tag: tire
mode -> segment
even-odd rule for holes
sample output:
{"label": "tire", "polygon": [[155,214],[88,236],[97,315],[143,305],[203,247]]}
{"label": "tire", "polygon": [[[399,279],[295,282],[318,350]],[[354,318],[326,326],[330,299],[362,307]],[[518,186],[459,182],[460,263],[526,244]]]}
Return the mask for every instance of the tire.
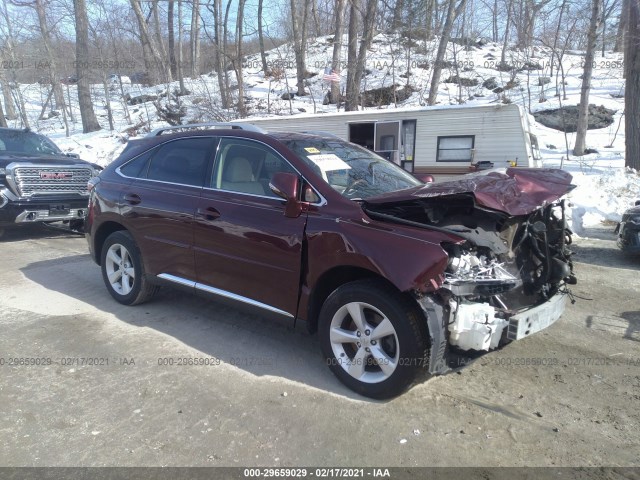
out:
{"label": "tire", "polygon": [[388,399],[403,393],[415,382],[428,365],[429,340],[425,318],[421,310],[409,299],[377,280],[365,280],[348,283],[335,290],[324,303],[319,316],[319,331],[321,348],[329,367],[342,383],[354,391],[364,396],[376,399]]}
{"label": "tire", "polygon": [[158,288],[147,280],[142,263],[142,259],[140,251],[130,234],[125,231],[117,231],[108,236],[102,247],[101,267],[103,279],[108,291],[115,300],[124,305],[136,305],[148,301],[156,292]]}

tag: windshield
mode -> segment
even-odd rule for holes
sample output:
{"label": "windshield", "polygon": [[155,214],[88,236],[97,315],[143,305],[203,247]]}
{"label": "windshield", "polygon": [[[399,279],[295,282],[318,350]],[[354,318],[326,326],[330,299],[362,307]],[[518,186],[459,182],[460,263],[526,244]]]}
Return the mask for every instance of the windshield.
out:
{"label": "windshield", "polygon": [[362,147],[337,139],[299,136],[295,138],[279,138],[285,145],[293,151],[333,188],[349,199],[364,199],[386,193],[422,185],[422,183],[398,166]]}
{"label": "windshield", "polygon": [[14,153],[29,154],[62,155],[61,151],[55,144],[45,137],[31,132],[8,130],[0,130],[0,154],[4,151]]}

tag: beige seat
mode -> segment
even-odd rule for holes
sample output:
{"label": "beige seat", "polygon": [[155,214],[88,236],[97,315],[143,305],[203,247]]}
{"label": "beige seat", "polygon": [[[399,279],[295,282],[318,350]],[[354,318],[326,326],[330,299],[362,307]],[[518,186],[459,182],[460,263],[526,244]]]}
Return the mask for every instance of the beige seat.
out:
{"label": "beige seat", "polygon": [[263,186],[255,179],[250,162],[244,157],[239,156],[226,161],[224,167],[221,184],[221,188],[224,190],[261,195],[266,195]]}

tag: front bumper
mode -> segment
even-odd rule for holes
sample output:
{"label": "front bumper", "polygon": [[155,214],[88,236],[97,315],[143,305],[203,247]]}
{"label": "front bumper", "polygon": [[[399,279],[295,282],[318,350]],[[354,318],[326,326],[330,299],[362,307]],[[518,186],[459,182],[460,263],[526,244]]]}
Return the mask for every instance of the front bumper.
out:
{"label": "front bumper", "polygon": [[[427,321],[431,343],[428,362],[430,374],[443,374],[450,370],[449,359],[455,357],[450,350],[452,346],[461,347],[451,343],[456,337],[465,339],[467,345],[476,345],[483,344],[487,347],[481,349],[486,351],[497,347],[501,339],[512,340],[519,340],[525,338],[550,326],[558,320],[565,310],[567,298],[565,293],[559,292],[544,303],[516,313],[491,325],[484,323],[467,322],[465,326],[459,330],[452,332],[453,323],[451,309],[440,304],[430,296],[416,297],[417,301],[424,313]],[[474,348],[462,348],[462,350],[474,350]],[[470,304],[480,306],[485,304]],[[491,337],[497,335],[496,339]]]}
{"label": "front bumper", "polygon": [[13,226],[17,224],[60,221],[81,220],[85,218],[88,210],[88,201],[86,198],[82,199],[31,199],[28,201],[13,201],[4,197],[2,201],[0,198],[0,226],[4,227]]}
{"label": "front bumper", "polygon": [[542,304],[511,316],[507,328],[507,338],[510,340],[519,340],[548,327],[557,321],[565,310],[567,295],[563,293],[558,293]]}

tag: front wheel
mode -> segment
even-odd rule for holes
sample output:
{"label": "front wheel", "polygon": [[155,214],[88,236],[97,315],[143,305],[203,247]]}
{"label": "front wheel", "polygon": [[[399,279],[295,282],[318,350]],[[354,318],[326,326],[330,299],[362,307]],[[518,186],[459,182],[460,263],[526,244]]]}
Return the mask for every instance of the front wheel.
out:
{"label": "front wheel", "polygon": [[109,292],[114,299],[125,305],[134,305],[142,303],[150,299],[157,290],[157,286],[150,284],[145,277],[140,252],[135,242],[129,233],[125,231],[117,231],[108,236],[103,246],[101,264],[103,279]]}
{"label": "front wheel", "polygon": [[373,280],[350,282],[338,288],[327,298],[320,312],[319,329],[321,348],[331,370],[345,385],[361,395],[377,399],[384,399],[396,396],[407,390],[427,366],[428,356],[428,336],[425,319],[417,305],[381,282]]}

